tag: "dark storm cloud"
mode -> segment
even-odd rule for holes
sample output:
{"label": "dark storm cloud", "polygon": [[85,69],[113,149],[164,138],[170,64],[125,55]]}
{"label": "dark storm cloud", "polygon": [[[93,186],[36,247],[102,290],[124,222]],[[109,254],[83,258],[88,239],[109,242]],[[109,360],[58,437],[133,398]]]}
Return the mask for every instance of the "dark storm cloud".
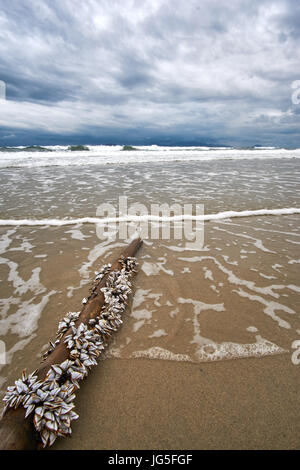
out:
{"label": "dark storm cloud", "polygon": [[299,109],[291,100],[291,82],[300,79],[299,58],[300,6],[293,0],[233,0],[226,2],[214,0],[148,0],[142,2],[135,0],[88,0],[84,2],[77,0],[2,0],[0,12],[0,79],[7,83],[7,101],[0,106],[0,125],[5,131],[0,134],[0,143],[20,137],[57,139],[61,136],[103,141],[121,139],[144,140],[170,140],[242,143],[260,142],[300,145]]}

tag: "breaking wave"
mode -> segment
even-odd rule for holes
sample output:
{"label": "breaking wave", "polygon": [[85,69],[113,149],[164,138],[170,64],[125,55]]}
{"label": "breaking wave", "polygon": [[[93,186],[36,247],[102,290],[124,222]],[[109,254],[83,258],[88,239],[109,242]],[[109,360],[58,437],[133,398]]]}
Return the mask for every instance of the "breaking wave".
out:
{"label": "breaking wave", "polygon": [[199,161],[224,160],[259,159],[283,159],[300,158],[300,149],[266,148],[246,148],[218,147],[166,147],[154,145],[150,146],[126,146],[116,145],[112,146],[104,145],[100,146],[82,145],[72,146],[46,146],[42,147],[38,146],[20,147],[0,147],[0,168],[21,167],[25,167],[72,166],[116,164],[145,163],[154,162]]}
{"label": "breaking wave", "polygon": [[57,227],[70,225],[85,224],[104,224],[124,222],[144,222],[142,221],[165,222],[186,220],[203,221],[207,221],[224,219],[257,216],[272,216],[285,215],[300,214],[300,208],[290,207],[292,208],[272,209],[244,210],[245,211],[226,211],[213,214],[197,215],[180,215],[169,217],[162,217],[151,215],[136,216],[131,215],[120,217],[109,217],[105,218],[95,217],[87,217],[68,219],[0,219],[0,226],[57,226]]}
{"label": "breaking wave", "polygon": [[9,152],[13,153],[18,152],[52,152],[52,149],[49,147],[44,147],[36,145],[31,145],[33,146],[21,147],[0,147],[0,152]]}

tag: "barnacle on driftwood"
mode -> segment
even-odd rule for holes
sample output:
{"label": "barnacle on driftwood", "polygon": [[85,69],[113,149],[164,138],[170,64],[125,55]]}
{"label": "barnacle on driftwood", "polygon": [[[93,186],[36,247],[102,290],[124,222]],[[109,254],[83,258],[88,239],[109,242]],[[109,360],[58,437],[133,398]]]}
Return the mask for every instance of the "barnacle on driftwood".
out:
{"label": "barnacle on driftwood", "polygon": [[[39,434],[44,447],[52,445],[58,437],[63,437],[71,434],[71,422],[79,417],[74,411],[75,392],[79,387],[79,382],[87,376],[90,368],[97,364],[97,360],[108,344],[108,340],[112,333],[118,329],[122,323],[122,316],[127,304],[128,296],[131,292],[130,278],[136,270],[137,263],[134,257],[120,258],[121,269],[110,271],[112,265],[105,265],[96,275],[95,282],[100,280],[108,274],[105,284],[101,289],[104,296],[104,303],[98,316],[85,323],[80,323],[76,328],[75,323],[80,316],[80,312],[70,312],[59,322],[55,342],[50,342],[50,349],[42,355],[45,360],[62,338],[69,352],[69,358],[58,364],[52,364],[43,381],[38,379],[37,370],[27,376],[24,370],[21,379],[16,380],[15,385],[9,387],[4,397],[5,411],[10,408],[24,407],[26,411],[25,418],[33,413],[33,423],[36,430]],[[71,333],[64,337],[69,329]],[[82,299],[85,304],[86,299]]]}

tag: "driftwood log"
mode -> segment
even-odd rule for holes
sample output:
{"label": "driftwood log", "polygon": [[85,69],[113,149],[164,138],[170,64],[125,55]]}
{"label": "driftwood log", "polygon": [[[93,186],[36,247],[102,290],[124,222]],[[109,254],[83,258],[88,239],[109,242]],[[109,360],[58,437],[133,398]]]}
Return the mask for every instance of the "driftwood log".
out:
{"label": "driftwood log", "polygon": [[[11,408],[6,411],[0,422],[0,450],[34,450],[39,448],[38,439],[38,435],[34,427],[31,416],[25,419],[25,410],[22,406],[16,409]],[[83,307],[79,317],[75,324],[76,327],[83,323],[87,324],[89,320],[97,317],[104,303],[104,296],[100,289],[105,286],[108,272],[101,280],[88,298],[87,302]],[[60,342],[41,365],[38,370],[37,375],[39,380],[43,380],[52,365],[61,363],[69,358],[69,352],[64,341],[65,337],[71,333],[69,329],[64,335]],[[134,257],[136,253],[142,244],[142,240],[139,238],[132,241],[128,247],[123,251],[115,262],[111,266],[110,271],[119,270],[123,267],[119,261],[121,258]]]}

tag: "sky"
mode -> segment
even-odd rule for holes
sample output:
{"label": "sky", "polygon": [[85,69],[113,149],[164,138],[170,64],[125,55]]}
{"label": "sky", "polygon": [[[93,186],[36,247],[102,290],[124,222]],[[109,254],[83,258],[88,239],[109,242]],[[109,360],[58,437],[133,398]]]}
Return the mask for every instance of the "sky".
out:
{"label": "sky", "polygon": [[268,145],[300,147],[300,2],[292,0],[47,0],[0,0],[0,79],[6,84],[6,99],[0,99],[0,145],[98,144],[227,145]]}

